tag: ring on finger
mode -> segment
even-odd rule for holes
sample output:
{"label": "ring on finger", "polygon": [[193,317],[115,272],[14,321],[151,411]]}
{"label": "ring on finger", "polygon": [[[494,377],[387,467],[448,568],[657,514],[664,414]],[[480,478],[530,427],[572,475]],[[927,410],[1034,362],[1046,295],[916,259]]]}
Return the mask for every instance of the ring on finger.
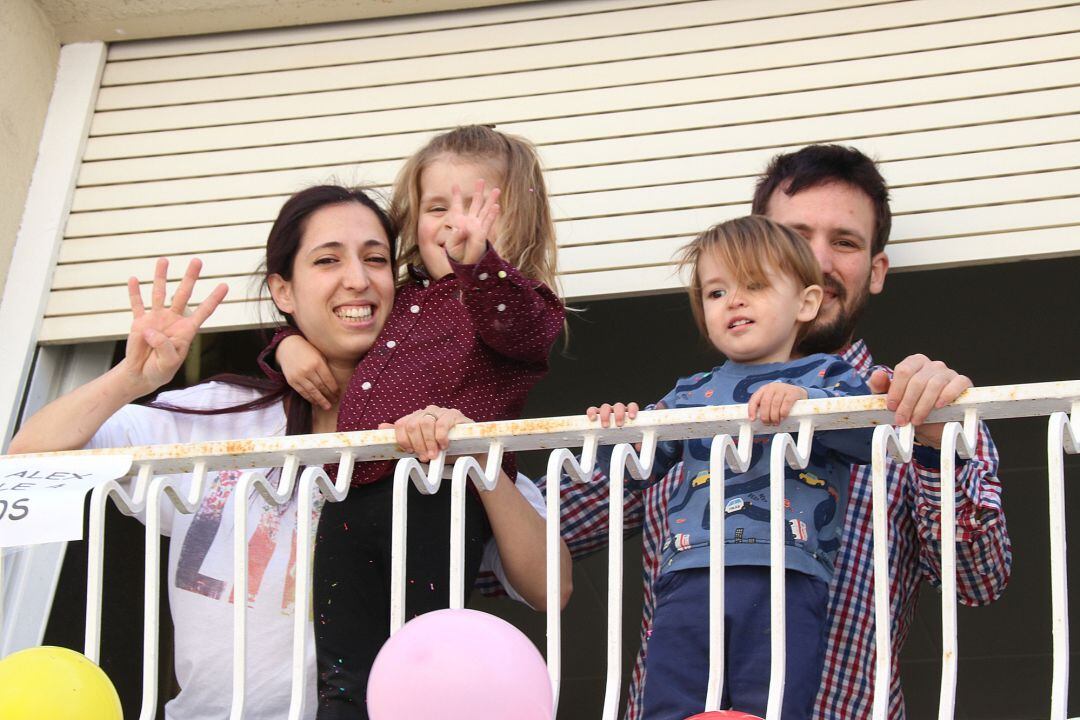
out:
{"label": "ring on finger", "polygon": [[432,417],[431,418],[437,421],[438,420],[438,416],[433,413],[429,412],[424,412],[424,416]]}

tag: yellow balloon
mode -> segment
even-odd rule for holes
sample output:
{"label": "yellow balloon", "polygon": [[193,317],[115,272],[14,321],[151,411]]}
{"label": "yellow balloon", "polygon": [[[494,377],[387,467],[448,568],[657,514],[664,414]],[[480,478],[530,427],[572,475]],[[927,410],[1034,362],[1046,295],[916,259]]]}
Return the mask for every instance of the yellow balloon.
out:
{"label": "yellow balloon", "polygon": [[0,717],[4,720],[122,720],[122,709],[118,694],[106,674],[82,654],[66,648],[43,646],[19,651],[0,660]]}

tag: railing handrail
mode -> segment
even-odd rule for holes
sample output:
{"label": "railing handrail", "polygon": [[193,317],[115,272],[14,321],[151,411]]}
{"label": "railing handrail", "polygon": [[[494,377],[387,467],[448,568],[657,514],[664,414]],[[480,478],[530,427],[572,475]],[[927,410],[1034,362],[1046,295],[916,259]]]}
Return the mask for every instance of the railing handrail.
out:
{"label": "railing handrail", "polygon": [[[181,444],[169,444],[28,454],[19,457],[59,458],[121,454],[133,456],[131,476],[147,465],[156,473],[189,473],[198,462],[205,462],[210,470],[257,468],[279,465],[283,454],[296,455],[303,465],[337,463],[343,451],[352,450],[356,462],[402,458],[408,456],[397,446],[393,430],[366,431],[271,437]],[[457,425],[450,433],[451,454],[486,453],[493,438],[501,438],[507,452],[582,446],[584,436],[595,435],[600,445],[640,441],[644,432],[655,429],[658,440],[675,440],[725,434],[736,435],[747,420],[747,404],[641,412],[622,428],[603,428],[583,415],[563,416]],[[980,419],[1045,416],[1058,411],[1070,411],[1080,400],[1080,380],[977,387],[967,390],[954,403],[930,413],[930,422],[963,421],[968,410],[976,408]],[[758,435],[798,431],[801,420],[813,418],[815,431],[892,424],[894,413],[887,409],[885,395],[874,395],[797,401],[786,421],[775,427],[755,423],[752,430]]]}

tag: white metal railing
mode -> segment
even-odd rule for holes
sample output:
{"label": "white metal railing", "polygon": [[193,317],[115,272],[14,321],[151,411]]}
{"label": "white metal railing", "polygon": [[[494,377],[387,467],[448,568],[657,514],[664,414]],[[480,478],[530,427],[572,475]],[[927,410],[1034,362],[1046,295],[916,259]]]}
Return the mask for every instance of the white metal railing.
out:
{"label": "white metal railing", "polygon": [[[875,625],[889,632],[877,632],[874,720],[887,718],[891,667],[885,468],[888,454],[905,461],[911,458],[913,438],[912,426],[894,429],[883,396],[873,396],[796,402],[789,418],[776,428],[749,425],[745,405],[643,412],[622,428],[603,428],[581,416],[463,425],[452,430],[449,454],[457,456],[452,473],[450,607],[463,607],[464,507],[466,482],[471,479],[481,490],[495,487],[503,452],[549,449],[548,478],[567,474],[574,482],[590,482],[598,445],[616,444],[610,469],[609,589],[604,720],[615,720],[621,693],[623,488],[626,470],[638,480],[649,473],[657,441],[712,437],[710,503],[722,508],[725,473],[746,471],[754,434],[778,433],[772,448],[770,490],[772,660],[767,720],[779,719],[784,681],[784,466],[806,467],[814,431],[875,426],[872,454]],[[290,718],[302,716],[311,586],[312,507],[316,488],[331,503],[344,499],[354,463],[402,457],[391,430],[44,454],[69,457],[123,452],[134,457],[132,491],[113,480],[93,490],[90,508],[85,654],[96,662],[99,658],[105,511],[110,498],[126,514],[146,513],[145,602],[142,719],[152,719],[157,702],[160,499],[163,493],[180,513],[193,513],[206,490],[208,472],[246,468],[234,491],[234,639],[232,717],[241,718],[246,686],[247,498],[253,489],[272,505],[290,501],[297,489],[297,553]],[[979,420],[1048,415],[1049,512],[1053,632],[1052,720],[1066,718],[1068,667],[1068,613],[1065,563],[1064,452],[1080,453],[1080,381],[972,388],[951,405],[931,413],[932,421],[947,422],[942,445],[942,673],[939,718],[953,717],[957,666],[955,522],[955,456],[968,457],[974,449]],[[427,494],[439,490],[447,453],[426,465],[409,456],[397,464],[394,480],[391,603],[391,632],[398,630],[404,620],[406,492],[409,481]],[[547,501],[547,660],[557,709],[561,673],[559,542],[559,482],[549,482]],[[706,710],[718,709],[723,673],[723,513],[712,514],[710,617],[711,662]],[[176,473],[194,474],[186,496],[179,493]],[[335,485],[321,467],[330,462],[342,465]],[[276,485],[263,471],[281,468]],[[485,468],[469,455],[487,454]],[[583,447],[580,461],[568,448]]]}

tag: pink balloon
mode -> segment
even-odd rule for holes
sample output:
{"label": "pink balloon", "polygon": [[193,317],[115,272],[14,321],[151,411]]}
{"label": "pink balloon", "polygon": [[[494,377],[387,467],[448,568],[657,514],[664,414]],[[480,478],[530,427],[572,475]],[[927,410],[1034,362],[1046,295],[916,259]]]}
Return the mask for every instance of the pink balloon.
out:
{"label": "pink balloon", "polygon": [[440,610],[422,615],[406,623],[381,649],[373,665],[368,684],[367,705],[371,720],[550,720],[553,709],[552,691],[545,662],[532,642],[512,625],[490,614],[469,610]]}
{"label": "pink balloon", "polygon": [[760,717],[742,712],[733,710],[723,710],[719,711],[714,711],[706,712],[694,715],[685,720],[762,720]]}

